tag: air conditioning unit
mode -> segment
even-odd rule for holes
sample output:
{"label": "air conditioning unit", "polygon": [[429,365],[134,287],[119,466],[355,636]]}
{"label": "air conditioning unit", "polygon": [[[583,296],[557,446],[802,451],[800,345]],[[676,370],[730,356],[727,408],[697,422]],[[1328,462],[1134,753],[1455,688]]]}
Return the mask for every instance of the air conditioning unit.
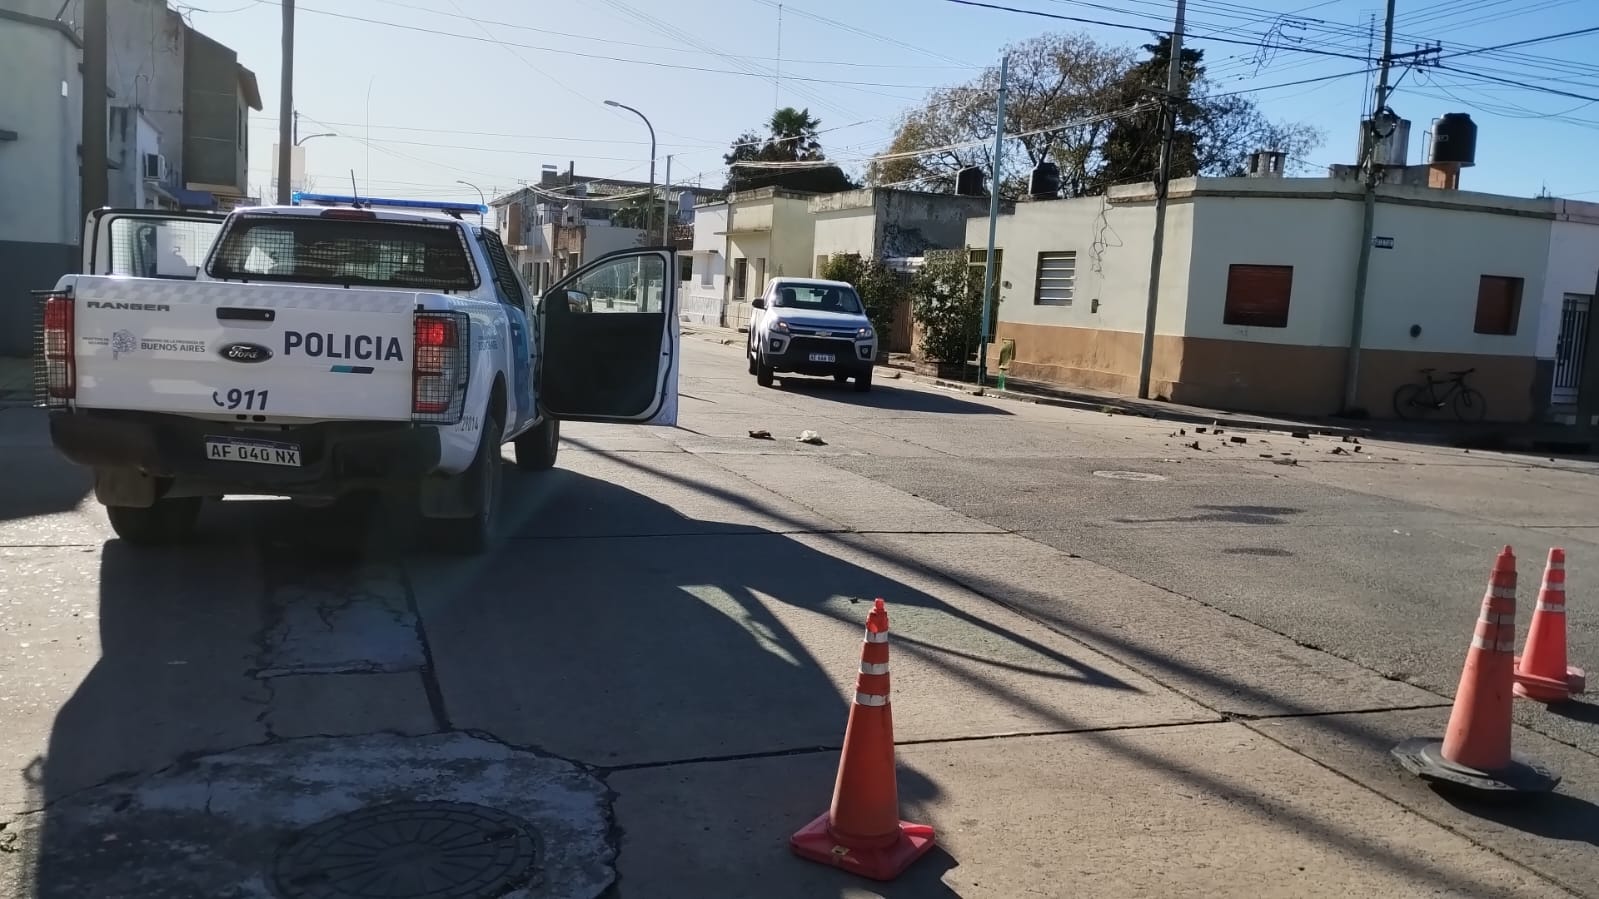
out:
{"label": "air conditioning unit", "polygon": [[143,177],[148,180],[155,180],[160,181],[165,179],[168,173],[167,162],[163,155],[156,153],[144,153],[143,158]]}

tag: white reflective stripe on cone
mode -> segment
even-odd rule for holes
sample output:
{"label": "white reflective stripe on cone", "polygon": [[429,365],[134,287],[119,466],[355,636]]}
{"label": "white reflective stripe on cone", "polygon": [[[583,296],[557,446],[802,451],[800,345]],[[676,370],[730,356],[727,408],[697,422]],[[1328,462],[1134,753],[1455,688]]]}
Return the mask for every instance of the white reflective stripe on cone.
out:
{"label": "white reflective stripe on cone", "polygon": [[855,699],[855,703],[859,705],[875,707],[885,706],[888,702],[888,696],[862,693],[858,692]]}
{"label": "white reflective stripe on cone", "polygon": [[872,643],[888,643],[888,632],[875,632],[867,631],[865,637],[865,642]]}
{"label": "white reflective stripe on cone", "polygon": [[1512,652],[1514,647],[1514,639],[1497,641],[1497,643],[1489,641],[1478,635],[1474,635],[1471,644],[1473,648],[1484,650],[1489,650],[1503,652]]}
{"label": "white reflective stripe on cone", "polygon": [[1490,588],[1488,595],[1494,598],[1503,599],[1514,599],[1516,594],[1516,587],[1506,587],[1494,586]]}
{"label": "white reflective stripe on cone", "polygon": [[1540,601],[1536,605],[1535,610],[1540,612],[1564,614],[1565,610],[1565,603],[1553,603]]}
{"label": "white reflective stripe on cone", "polygon": [[1483,617],[1479,618],[1479,623],[1501,626],[1513,626],[1515,619],[1515,612],[1509,613],[1484,613]]}
{"label": "white reflective stripe on cone", "polygon": [[860,666],[860,673],[870,675],[884,675],[889,673],[889,663],[869,663],[863,661]]}

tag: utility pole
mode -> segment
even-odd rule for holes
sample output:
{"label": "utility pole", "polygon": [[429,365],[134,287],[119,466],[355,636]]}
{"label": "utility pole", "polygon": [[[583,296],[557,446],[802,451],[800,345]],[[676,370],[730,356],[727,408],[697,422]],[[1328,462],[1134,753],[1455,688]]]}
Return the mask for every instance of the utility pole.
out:
{"label": "utility pole", "polygon": [[662,246],[669,246],[671,242],[670,238],[671,216],[670,201],[671,167],[674,154],[667,154],[666,159],[663,190],[663,213]]}
{"label": "utility pole", "polygon": [[983,295],[981,299],[981,308],[978,377],[979,389],[987,387],[987,350],[989,341],[991,301],[996,292],[995,277],[995,266],[997,222],[1000,206],[1000,191],[1005,130],[1005,111],[1008,77],[1008,55],[1002,57],[999,84],[996,101],[996,132],[990,193],[989,221]]}
{"label": "utility pole", "polygon": [[1360,353],[1367,285],[1374,234],[1377,183],[1380,172],[1376,151],[1379,141],[1389,135],[1378,135],[1379,122],[1384,120],[1387,108],[1390,69],[1393,59],[1392,46],[1396,0],[1387,0],[1383,42],[1383,53],[1379,61],[1379,71],[1373,110],[1364,130],[1359,168],[1363,179],[1363,215],[1351,319],[1351,331],[1346,366],[1342,405],[1344,412],[1355,410],[1358,389]]}
{"label": "utility pole", "polygon": [[280,205],[289,205],[291,188],[291,156],[294,143],[294,121],[296,117],[293,102],[294,0],[282,0],[282,41],[280,83],[279,143],[276,202]]}
{"label": "utility pole", "polygon": [[[90,212],[107,205],[108,181],[107,143],[108,139],[107,95],[107,0],[86,0],[85,9],[82,76],[80,186],[79,227]],[[69,233],[77,232],[74,226]]]}
{"label": "utility pole", "polygon": [[1169,44],[1170,54],[1166,92],[1161,101],[1162,140],[1157,173],[1155,215],[1146,314],[1141,350],[1138,389],[1139,399],[1149,399],[1158,308],[1171,168],[1176,126],[1177,101],[1181,83],[1183,44],[1186,8],[1186,0],[1178,0],[1174,25]]}

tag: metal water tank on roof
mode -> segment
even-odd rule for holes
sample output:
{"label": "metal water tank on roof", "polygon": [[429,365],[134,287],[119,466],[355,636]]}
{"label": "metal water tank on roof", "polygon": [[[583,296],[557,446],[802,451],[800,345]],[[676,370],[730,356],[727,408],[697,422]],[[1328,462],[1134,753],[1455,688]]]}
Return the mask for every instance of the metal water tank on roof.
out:
{"label": "metal water tank on roof", "polygon": [[1390,112],[1385,113],[1362,119],[1361,148],[1369,134],[1375,141],[1372,148],[1372,159],[1379,166],[1402,168],[1408,165],[1408,151],[1411,122]]}
{"label": "metal water tank on roof", "polygon": [[1433,121],[1430,163],[1436,164],[1449,164],[1464,167],[1475,166],[1475,152],[1478,128],[1467,113],[1448,113]]}
{"label": "metal water tank on roof", "polygon": [[1046,161],[1038,164],[1031,172],[1028,192],[1031,199],[1038,200],[1057,199],[1062,185],[1061,175],[1058,165],[1052,162]]}

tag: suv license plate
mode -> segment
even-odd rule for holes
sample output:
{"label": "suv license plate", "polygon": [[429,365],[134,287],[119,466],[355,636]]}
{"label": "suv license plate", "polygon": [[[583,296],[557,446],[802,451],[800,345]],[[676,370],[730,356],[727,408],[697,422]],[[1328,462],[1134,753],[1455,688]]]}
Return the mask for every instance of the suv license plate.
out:
{"label": "suv license plate", "polygon": [[835,361],[835,355],[830,353],[809,353],[809,361],[819,363],[831,363]]}
{"label": "suv license plate", "polygon": [[294,467],[301,467],[301,451],[299,446],[291,444],[230,438],[207,437],[205,441],[208,460],[223,461]]}

